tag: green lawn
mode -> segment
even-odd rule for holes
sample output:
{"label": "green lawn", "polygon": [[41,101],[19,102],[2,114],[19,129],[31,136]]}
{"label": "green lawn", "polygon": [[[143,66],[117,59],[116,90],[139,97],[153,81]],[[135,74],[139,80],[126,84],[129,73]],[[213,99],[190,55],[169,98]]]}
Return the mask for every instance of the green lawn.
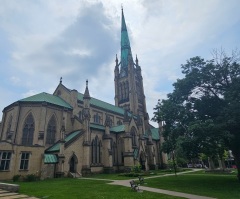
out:
{"label": "green lawn", "polygon": [[78,198],[84,199],[88,198],[115,199],[126,199],[133,198],[140,199],[138,198],[145,199],[153,199],[157,198],[162,199],[181,199],[178,197],[168,196],[156,193],[144,191],[140,193],[132,191],[130,188],[121,186],[110,185],[106,183],[110,181],[106,181],[81,179],[72,179],[62,178],[60,179],[51,179],[42,181],[32,182],[17,182],[20,186],[20,193],[41,198],[54,199],[80,199]]}
{"label": "green lawn", "polygon": [[173,176],[161,177],[159,178],[145,179],[146,184],[143,185],[146,186],[157,188],[182,192],[204,196],[215,197],[219,199],[240,199],[240,184],[237,180],[236,175],[229,175],[207,174],[203,173],[202,176],[200,170],[197,174],[193,173],[184,175],[178,175],[177,177]]}
{"label": "green lawn", "polygon": [[[113,185],[109,185],[110,180],[123,180],[130,179],[129,177],[119,176],[116,174],[97,174],[90,177],[105,179],[107,180],[75,179],[68,178],[54,179],[50,179],[42,181],[32,182],[18,182],[15,184],[20,184],[20,193],[41,198],[58,199],[63,199],[67,198],[72,199],[83,198],[100,198],[111,199],[134,198],[151,199],[155,198],[164,199],[175,199],[179,197],[176,197],[163,195],[161,194],[144,191],[140,193],[135,192],[130,189],[130,185],[127,187]],[[237,180],[236,173],[230,175],[216,174],[207,174],[202,171],[197,171],[197,172],[175,176],[166,176],[157,178],[145,179],[145,184],[142,185],[157,188],[193,194],[218,198],[219,199],[240,199],[240,184]],[[159,175],[165,174],[163,172]]]}
{"label": "green lawn", "polygon": [[[120,175],[117,173],[109,174],[105,174],[101,173],[103,174],[94,174],[88,177],[91,178],[103,179],[116,180],[121,180],[134,179],[138,179],[138,177],[128,177]],[[150,177],[156,175],[175,174],[173,170],[158,170],[156,171],[150,171],[148,176],[143,176],[146,177]],[[191,169],[183,169],[185,170],[181,170],[180,172],[184,171],[193,170]]]}

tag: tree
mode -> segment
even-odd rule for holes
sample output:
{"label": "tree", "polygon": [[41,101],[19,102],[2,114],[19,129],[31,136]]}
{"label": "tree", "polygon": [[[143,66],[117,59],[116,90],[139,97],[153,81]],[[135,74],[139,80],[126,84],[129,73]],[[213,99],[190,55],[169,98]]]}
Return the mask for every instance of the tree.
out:
{"label": "tree", "polygon": [[[153,120],[158,121],[164,121],[165,125],[163,134],[164,138],[167,142],[175,141],[179,136],[183,136],[184,140],[181,145],[188,153],[188,157],[193,157],[200,153],[203,153],[209,156],[223,156],[225,149],[230,149],[234,155],[238,172],[238,179],[240,180],[240,108],[240,70],[239,55],[237,51],[233,51],[232,57],[227,57],[223,51],[214,51],[214,59],[206,61],[198,56],[187,60],[186,64],[182,65],[182,73],[186,76],[182,79],[178,79],[173,85],[175,90],[168,95],[168,100],[159,101],[155,109],[156,110]],[[167,138],[174,137],[171,141]]]}

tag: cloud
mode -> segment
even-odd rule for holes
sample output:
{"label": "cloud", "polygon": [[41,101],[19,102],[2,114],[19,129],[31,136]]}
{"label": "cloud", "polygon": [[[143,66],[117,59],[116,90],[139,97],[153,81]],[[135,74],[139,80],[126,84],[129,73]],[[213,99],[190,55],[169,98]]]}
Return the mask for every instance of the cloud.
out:
{"label": "cloud", "polygon": [[0,8],[0,81],[2,88],[1,93],[8,93],[5,100],[0,99],[0,109],[7,105],[7,99],[9,103],[22,97],[41,92],[48,92],[52,94],[59,82],[59,78],[63,76],[63,84],[69,88],[83,92],[85,87],[85,80],[89,78],[89,87],[91,96],[114,104],[114,64],[115,54],[120,52],[120,46],[121,4],[123,4],[124,12],[131,44],[133,55],[137,54],[142,70],[145,93],[147,101],[147,107],[150,117],[158,99],[165,98],[167,93],[173,90],[172,84],[177,78],[181,78],[181,64],[185,63],[187,59],[199,55],[208,59],[211,58],[211,49],[222,47],[228,51],[239,46],[240,16],[238,11],[240,4],[238,0],[225,1],[221,0],[172,1],[164,0],[123,0],[119,1],[103,0],[53,0],[49,1],[41,0],[24,0],[20,3],[16,0],[2,0]]}
{"label": "cloud", "polygon": [[98,4],[86,5],[79,10],[79,15],[76,20],[55,38],[37,50],[25,54],[21,51],[15,52],[14,60],[16,61],[15,65],[19,70],[24,71],[29,75],[38,75],[40,80],[42,75],[48,76],[48,78],[55,76],[56,77],[63,77],[64,81],[73,82],[79,84],[82,82],[81,77],[87,78],[91,78],[99,74],[100,68],[106,63],[113,60],[114,56],[118,49],[118,42],[114,37],[115,34],[111,33],[118,31],[112,28],[114,27],[112,21],[104,15],[104,9],[101,3],[96,3]]}

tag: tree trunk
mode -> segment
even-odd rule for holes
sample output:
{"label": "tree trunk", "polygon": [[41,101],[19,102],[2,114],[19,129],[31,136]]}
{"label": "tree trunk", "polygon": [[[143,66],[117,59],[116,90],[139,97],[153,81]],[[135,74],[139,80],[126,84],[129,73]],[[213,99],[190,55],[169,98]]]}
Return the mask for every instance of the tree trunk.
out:
{"label": "tree trunk", "polygon": [[235,161],[238,173],[237,174],[238,181],[240,182],[240,156],[235,156]]}
{"label": "tree trunk", "polygon": [[175,158],[175,154],[173,150],[173,154],[172,152],[173,155],[172,157],[173,161],[173,164],[175,176],[177,176],[177,167]]}
{"label": "tree trunk", "polygon": [[215,165],[214,165],[212,157],[208,157],[209,168],[210,170],[214,170],[215,169]]}
{"label": "tree trunk", "polygon": [[233,154],[237,169],[238,173],[237,172],[237,177],[240,184],[240,153],[235,153],[233,150],[232,153]]}

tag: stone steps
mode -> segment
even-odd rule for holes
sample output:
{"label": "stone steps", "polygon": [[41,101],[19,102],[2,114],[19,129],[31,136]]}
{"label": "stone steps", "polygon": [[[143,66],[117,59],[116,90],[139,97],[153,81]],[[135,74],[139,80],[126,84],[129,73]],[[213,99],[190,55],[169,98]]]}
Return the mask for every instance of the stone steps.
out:
{"label": "stone steps", "polygon": [[25,195],[13,192],[5,191],[7,190],[0,189],[0,199],[37,199],[36,197],[32,197]]}

